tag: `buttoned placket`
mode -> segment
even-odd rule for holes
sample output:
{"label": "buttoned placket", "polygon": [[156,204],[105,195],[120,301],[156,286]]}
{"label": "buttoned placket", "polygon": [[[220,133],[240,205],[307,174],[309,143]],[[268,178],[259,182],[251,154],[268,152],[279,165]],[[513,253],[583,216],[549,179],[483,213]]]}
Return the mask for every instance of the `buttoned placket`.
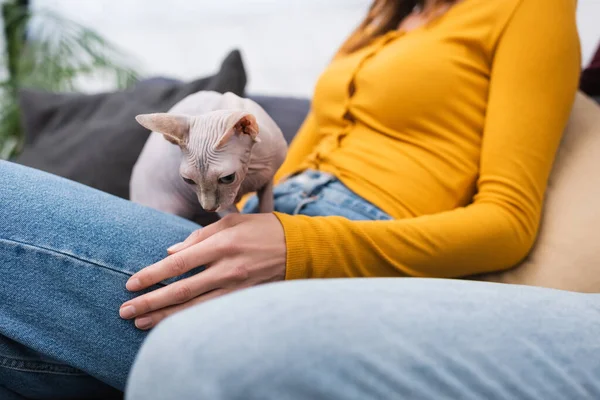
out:
{"label": "buttoned placket", "polygon": [[371,49],[363,55],[363,56],[357,63],[348,84],[347,96],[343,108],[343,119],[346,125],[336,133],[328,136],[323,139],[315,156],[317,162],[320,161],[340,147],[342,141],[352,130],[355,124],[355,119],[351,112],[351,102],[358,88],[356,86],[356,77],[366,62],[380,51],[385,45],[404,34],[400,31],[391,31],[386,34],[378,38],[375,42],[370,45]]}

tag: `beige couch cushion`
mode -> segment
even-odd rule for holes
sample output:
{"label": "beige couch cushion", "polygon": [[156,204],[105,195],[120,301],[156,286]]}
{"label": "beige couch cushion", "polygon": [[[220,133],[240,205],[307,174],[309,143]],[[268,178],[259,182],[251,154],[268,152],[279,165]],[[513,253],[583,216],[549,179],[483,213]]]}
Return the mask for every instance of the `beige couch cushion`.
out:
{"label": "beige couch cushion", "polygon": [[560,147],[549,182],[542,221],[536,244],[525,262],[512,270],[486,275],[477,279],[507,283],[532,285],[584,292],[600,292],[600,107],[594,101],[578,92],[571,116]]}

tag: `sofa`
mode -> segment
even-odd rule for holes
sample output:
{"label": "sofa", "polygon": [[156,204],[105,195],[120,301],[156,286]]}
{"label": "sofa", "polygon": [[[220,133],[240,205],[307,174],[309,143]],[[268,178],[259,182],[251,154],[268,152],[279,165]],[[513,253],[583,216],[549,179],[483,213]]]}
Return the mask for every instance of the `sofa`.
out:
{"label": "sofa", "polygon": [[[269,96],[245,93],[246,76],[239,52],[233,51],[225,59],[218,74],[187,83],[165,78],[147,79],[137,84],[135,88],[121,93],[106,93],[98,95],[71,95],[22,90],[23,125],[27,139],[25,151],[14,161],[54,173],[124,198],[128,197],[128,183],[132,168],[149,133],[134,123],[135,113],[165,111],[184,96],[198,90],[230,91],[255,99],[281,127],[287,140],[291,141],[307,113],[310,105],[307,99]],[[528,257],[521,263],[510,270],[464,278],[504,283],[541,286],[558,289],[585,292],[600,292],[600,106],[584,93],[579,91],[551,174],[538,238]],[[206,217],[205,224],[211,223],[215,219]]]}
{"label": "sofa", "polygon": [[536,242],[526,259],[512,270],[488,274],[472,278],[503,283],[530,285],[582,292],[600,292],[600,105],[580,91],[576,97],[570,118],[562,139],[549,180],[540,228]]}

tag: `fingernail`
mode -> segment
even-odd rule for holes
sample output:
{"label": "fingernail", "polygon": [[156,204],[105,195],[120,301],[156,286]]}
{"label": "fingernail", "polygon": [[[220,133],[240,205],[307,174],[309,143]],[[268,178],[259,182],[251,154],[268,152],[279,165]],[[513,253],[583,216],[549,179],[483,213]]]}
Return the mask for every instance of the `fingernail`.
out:
{"label": "fingernail", "polygon": [[135,278],[131,278],[127,281],[126,286],[127,290],[132,291],[136,291],[141,289],[141,283],[139,279]]}
{"label": "fingernail", "polygon": [[125,319],[129,319],[135,316],[136,312],[135,307],[131,305],[127,305],[129,306],[122,307],[119,312],[121,318]]}
{"label": "fingernail", "polygon": [[152,318],[150,317],[143,317],[135,320],[135,326],[140,329],[147,329],[151,327],[153,323],[152,322]]}
{"label": "fingernail", "polygon": [[168,248],[167,251],[169,252],[173,252],[177,251],[183,246],[183,242],[181,242],[176,244],[175,244]]}

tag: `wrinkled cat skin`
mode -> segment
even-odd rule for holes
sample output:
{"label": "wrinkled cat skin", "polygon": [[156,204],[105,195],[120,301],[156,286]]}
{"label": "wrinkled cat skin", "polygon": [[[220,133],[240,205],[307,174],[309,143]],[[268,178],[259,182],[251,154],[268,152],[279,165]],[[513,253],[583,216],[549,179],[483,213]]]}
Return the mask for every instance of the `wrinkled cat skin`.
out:
{"label": "wrinkled cat skin", "polygon": [[261,212],[273,212],[273,176],[283,162],[287,152],[287,144],[280,129],[265,111],[254,101],[242,98],[230,92],[223,94],[211,91],[201,91],[187,97],[175,105],[166,113],[144,114],[136,116],[138,123],[152,131],[133,169],[130,185],[130,196],[132,201],[166,212],[192,219],[204,210],[221,214],[237,211],[235,204],[244,195],[251,192],[258,192]]}

